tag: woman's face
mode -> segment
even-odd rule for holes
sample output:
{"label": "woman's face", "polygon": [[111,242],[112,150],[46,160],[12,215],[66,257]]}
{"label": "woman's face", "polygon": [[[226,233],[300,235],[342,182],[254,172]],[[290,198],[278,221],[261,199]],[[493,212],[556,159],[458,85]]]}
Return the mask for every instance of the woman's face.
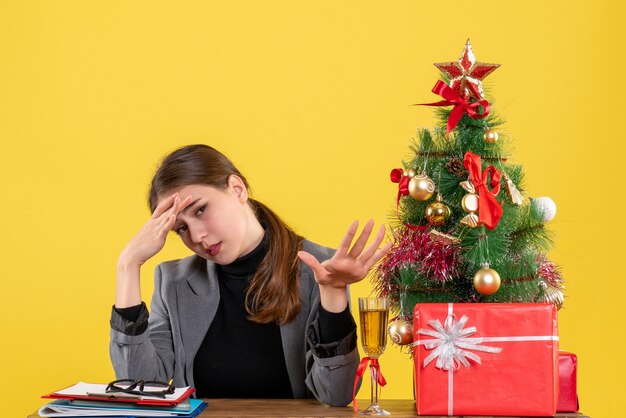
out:
{"label": "woman's face", "polygon": [[[190,203],[186,204],[179,213],[172,230],[178,234],[186,246],[198,255],[206,259],[222,265],[229,264],[253,250],[260,242],[263,236],[263,229],[254,215],[248,203],[248,196],[246,188],[242,181],[236,176],[231,176],[225,190],[205,185],[189,185],[170,190],[168,194],[178,193],[181,203],[190,195]],[[167,197],[160,196],[159,201]]]}

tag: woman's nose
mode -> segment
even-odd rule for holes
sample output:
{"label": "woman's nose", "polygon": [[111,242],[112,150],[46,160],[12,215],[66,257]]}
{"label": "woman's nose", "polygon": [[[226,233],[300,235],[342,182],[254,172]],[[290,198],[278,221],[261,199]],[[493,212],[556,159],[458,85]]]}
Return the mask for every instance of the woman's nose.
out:
{"label": "woman's nose", "polygon": [[190,225],[188,226],[190,234],[190,237],[193,243],[198,244],[202,242],[206,236],[207,235],[205,229],[197,225]]}

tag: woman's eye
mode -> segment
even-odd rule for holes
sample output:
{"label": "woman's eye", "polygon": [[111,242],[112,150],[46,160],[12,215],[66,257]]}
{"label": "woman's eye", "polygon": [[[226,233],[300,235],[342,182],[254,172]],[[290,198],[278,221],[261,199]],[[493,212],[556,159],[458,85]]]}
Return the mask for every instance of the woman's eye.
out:
{"label": "woman's eye", "polygon": [[206,207],[206,205],[199,207],[196,211],[196,216],[199,216],[203,214]]}
{"label": "woman's eye", "polygon": [[176,229],[175,232],[176,234],[181,235],[187,230],[187,226],[186,225],[182,225]]}

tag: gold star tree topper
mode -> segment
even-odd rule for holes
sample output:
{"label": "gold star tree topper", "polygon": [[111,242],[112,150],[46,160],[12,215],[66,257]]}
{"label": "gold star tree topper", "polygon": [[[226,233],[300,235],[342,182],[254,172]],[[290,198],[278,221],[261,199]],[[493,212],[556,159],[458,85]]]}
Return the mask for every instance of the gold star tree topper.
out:
{"label": "gold star tree topper", "polygon": [[439,63],[434,64],[449,80],[450,87],[456,91],[462,96],[470,96],[478,100],[484,99],[484,95],[481,81],[501,65],[499,64],[490,64],[477,62],[469,38],[458,61]]}

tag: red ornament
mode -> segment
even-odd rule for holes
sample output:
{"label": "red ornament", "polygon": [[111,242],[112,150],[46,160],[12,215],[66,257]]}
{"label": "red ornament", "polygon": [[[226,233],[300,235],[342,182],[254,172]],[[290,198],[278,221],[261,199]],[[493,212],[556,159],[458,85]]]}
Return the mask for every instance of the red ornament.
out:
{"label": "red ornament", "polygon": [[452,89],[458,92],[460,96],[470,96],[478,100],[484,99],[484,95],[481,81],[487,76],[500,66],[500,64],[489,64],[477,62],[471,46],[469,38],[458,61],[439,63],[434,64],[449,80],[449,84]]}

